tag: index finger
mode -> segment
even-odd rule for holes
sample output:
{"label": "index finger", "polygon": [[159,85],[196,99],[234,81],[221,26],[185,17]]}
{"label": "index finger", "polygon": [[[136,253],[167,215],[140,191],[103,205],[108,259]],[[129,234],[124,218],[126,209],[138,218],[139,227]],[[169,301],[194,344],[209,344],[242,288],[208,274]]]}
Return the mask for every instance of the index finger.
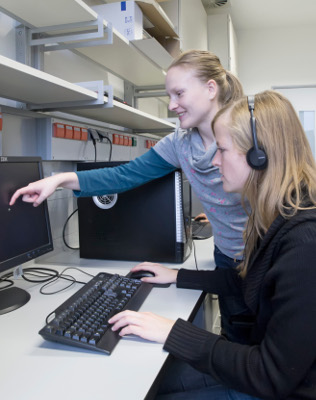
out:
{"label": "index finger", "polygon": [[25,189],[27,188],[21,188],[23,189],[18,189],[12,196],[9,203],[10,206],[14,205],[17,199],[26,192]]}

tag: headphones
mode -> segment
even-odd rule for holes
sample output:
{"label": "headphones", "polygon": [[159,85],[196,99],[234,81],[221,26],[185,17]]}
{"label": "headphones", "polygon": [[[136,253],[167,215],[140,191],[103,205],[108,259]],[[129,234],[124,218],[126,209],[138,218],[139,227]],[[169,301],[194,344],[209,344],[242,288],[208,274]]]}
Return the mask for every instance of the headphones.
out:
{"label": "headphones", "polygon": [[252,134],[253,142],[253,147],[249,149],[246,156],[247,162],[252,169],[258,170],[262,170],[266,168],[268,164],[268,159],[266,154],[263,149],[258,147],[257,135],[256,130],[256,121],[254,115],[254,100],[255,102],[254,96],[247,96],[248,104],[248,108],[251,114],[250,118],[250,122]]}

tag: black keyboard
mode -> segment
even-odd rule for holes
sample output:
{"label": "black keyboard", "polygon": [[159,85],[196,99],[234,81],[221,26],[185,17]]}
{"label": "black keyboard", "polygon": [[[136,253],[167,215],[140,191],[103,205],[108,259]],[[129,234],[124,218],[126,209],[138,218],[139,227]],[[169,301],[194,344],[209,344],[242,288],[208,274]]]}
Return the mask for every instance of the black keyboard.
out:
{"label": "black keyboard", "polygon": [[54,311],[55,317],[38,333],[45,339],[59,342],[109,354],[110,355],[120,338],[118,333],[112,331],[110,326],[107,321],[115,314],[126,309],[137,311],[149,293],[152,288],[152,284],[144,283],[139,280],[117,275],[106,273],[99,273],[89,282]]}

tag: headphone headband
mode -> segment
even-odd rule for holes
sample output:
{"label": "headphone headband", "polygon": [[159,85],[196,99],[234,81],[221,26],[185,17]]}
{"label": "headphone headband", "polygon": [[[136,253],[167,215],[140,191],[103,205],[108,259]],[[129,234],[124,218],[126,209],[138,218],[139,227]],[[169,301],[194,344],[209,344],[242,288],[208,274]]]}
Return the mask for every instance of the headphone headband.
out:
{"label": "headphone headband", "polygon": [[252,111],[253,113],[254,107],[255,99],[253,95],[249,95],[247,98],[248,104],[248,108],[250,112]]}

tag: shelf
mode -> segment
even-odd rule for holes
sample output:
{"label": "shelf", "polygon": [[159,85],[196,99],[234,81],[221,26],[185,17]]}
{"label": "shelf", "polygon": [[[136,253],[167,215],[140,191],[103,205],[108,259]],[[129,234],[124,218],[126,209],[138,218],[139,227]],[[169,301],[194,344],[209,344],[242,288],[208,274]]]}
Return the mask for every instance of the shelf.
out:
{"label": "shelf", "polygon": [[56,0],[52,1],[48,0],[0,0],[0,7],[7,11],[13,15],[18,17],[33,27],[40,27],[73,23],[78,22],[83,22],[96,19],[95,13],[81,0]]}
{"label": "shelf", "polygon": [[[162,63],[157,55],[153,61],[146,52],[147,46],[140,43],[130,42],[122,35],[118,31],[113,28],[113,43],[108,45],[103,44],[91,46],[77,48],[77,51],[102,65],[116,75],[132,83],[137,86],[147,86],[164,84],[165,76],[164,70],[172,60],[170,54],[160,45],[159,52],[163,54]],[[24,22],[29,26],[36,28],[42,28],[65,24],[81,23],[89,21],[96,21],[98,17],[96,12],[89,7],[81,0],[44,0],[40,1],[36,0],[0,0],[0,7]],[[108,23],[104,20],[104,28],[108,27]],[[153,9],[153,4],[144,4],[148,6]],[[152,47],[149,52],[152,53]]]}
{"label": "shelf", "polygon": [[[165,83],[165,73],[162,65],[159,65],[145,56],[140,49],[137,42],[142,42],[142,40],[129,42],[128,40],[114,29],[113,30],[113,44],[107,45],[94,46],[77,49],[77,51],[107,68],[115,74],[137,86],[142,86],[161,85]],[[166,58],[169,55],[171,62],[172,59],[168,52],[164,50]]]}
{"label": "shelf", "polygon": [[107,108],[91,107],[83,109],[73,110],[67,110],[68,113],[100,121],[130,128],[134,130],[163,130],[167,129],[171,130],[175,130],[175,125],[172,123],[153,116],[114,100],[113,102],[114,108]]}
{"label": "shelf", "polygon": [[[135,129],[160,129],[162,130],[175,128],[173,124],[169,122],[140,111],[117,101],[113,100],[113,107],[109,108],[104,108],[106,104],[103,106],[91,104],[82,109],[81,102],[96,102],[98,99],[98,94],[91,90],[82,87],[20,63],[0,55],[0,96],[9,99],[14,100],[33,105],[39,105],[57,103],[50,108],[72,114],[90,118],[128,128]],[[60,103],[70,102],[71,108],[60,108]],[[102,97],[105,103],[107,103],[107,97]],[[73,105],[79,102],[78,106]]]}
{"label": "shelf", "polygon": [[93,101],[97,99],[98,95],[92,91],[68,82],[26,65],[0,55],[0,96],[9,99],[25,103],[37,104],[38,105],[44,103],[72,101],[76,102],[81,101]]}
{"label": "shelf", "polygon": [[[166,71],[169,66],[173,60],[173,58],[160,44],[155,38],[147,38],[149,39],[137,40],[130,42],[142,52],[147,54],[152,60],[158,64]],[[136,86],[142,86],[141,84]]]}

